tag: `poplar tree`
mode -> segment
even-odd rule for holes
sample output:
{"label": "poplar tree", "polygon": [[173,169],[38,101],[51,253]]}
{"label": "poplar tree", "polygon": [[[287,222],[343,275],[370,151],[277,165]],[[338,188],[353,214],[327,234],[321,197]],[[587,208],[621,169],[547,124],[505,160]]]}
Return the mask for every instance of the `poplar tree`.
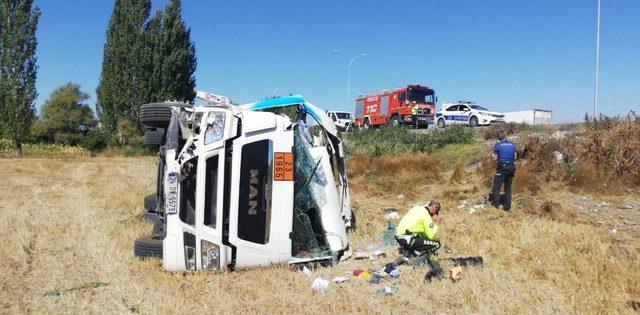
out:
{"label": "poplar tree", "polygon": [[35,35],[40,15],[39,8],[32,8],[33,0],[0,0],[0,124],[14,143],[17,155],[22,155],[22,144],[29,135],[29,131],[35,116],[34,100],[37,96],[36,86],[37,68],[36,48],[37,40]]}
{"label": "poplar tree", "polygon": [[174,100],[191,102],[195,97],[195,79],[194,74],[197,64],[195,47],[190,38],[190,29],[186,26],[181,14],[181,0],[170,0],[165,8],[164,13],[160,15],[161,21],[161,32],[160,41],[157,46],[159,56],[156,60],[154,74],[158,76],[159,88],[154,101]]}
{"label": "poplar tree", "polygon": [[116,0],[112,14],[109,22],[104,50],[101,76],[97,91],[97,99],[96,110],[105,132],[111,135],[116,135],[116,140],[120,143],[126,143],[131,135],[123,133],[123,129],[129,131],[134,126],[138,129],[138,109],[142,100],[139,95],[149,78],[149,70],[144,65],[145,42],[144,37],[144,26],[149,16],[151,7],[150,0]]}

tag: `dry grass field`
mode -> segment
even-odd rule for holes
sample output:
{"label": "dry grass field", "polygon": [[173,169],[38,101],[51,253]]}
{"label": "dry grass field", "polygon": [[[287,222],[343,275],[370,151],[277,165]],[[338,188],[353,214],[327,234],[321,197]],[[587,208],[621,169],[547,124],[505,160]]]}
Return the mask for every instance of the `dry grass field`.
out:
{"label": "dry grass field", "polygon": [[[437,174],[422,181],[410,179],[411,193],[400,199],[390,185],[405,185],[402,180],[381,181],[359,164],[371,161],[353,161],[352,190],[359,227],[350,237],[352,248],[361,249],[379,241],[379,233],[385,225],[383,206],[396,206],[402,214],[413,203],[436,197],[444,202],[445,217],[441,234],[444,245],[439,257],[484,256],[485,268],[467,267],[460,282],[446,280],[424,283],[425,267],[400,266],[401,276],[397,281],[386,279],[376,286],[353,278],[341,285],[333,284],[321,295],[310,290],[312,279],[285,266],[230,272],[169,273],[162,270],[160,260],[141,261],[133,257],[132,243],[136,237],[149,233],[151,226],[141,220],[143,197],[154,190],[155,159],[146,158],[0,159],[0,288],[2,313],[246,313],[631,313],[629,301],[640,301],[640,243],[638,214],[640,206],[637,191],[615,196],[583,196],[550,183],[533,196],[518,190],[511,213],[486,208],[470,214],[468,208],[457,209],[462,200],[474,201],[480,199],[485,189],[479,176],[459,169],[463,174]],[[327,279],[348,274],[355,268],[372,268],[376,261],[351,259],[332,267],[314,270],[314,275]],[[383,285],[397,286],[400,290],[392,296],[379,296],[375,290]],[[387,257],[377,262],[382,264],[395,258],[395,248],[387,247]],[[617,209],[618,205],[632,205],[631,209]],[[600,201],[607,201],[607,206],[595,207]],[[379,167],[398,167],[382,163]],[[452,266],[442,263],[446,271]]]}

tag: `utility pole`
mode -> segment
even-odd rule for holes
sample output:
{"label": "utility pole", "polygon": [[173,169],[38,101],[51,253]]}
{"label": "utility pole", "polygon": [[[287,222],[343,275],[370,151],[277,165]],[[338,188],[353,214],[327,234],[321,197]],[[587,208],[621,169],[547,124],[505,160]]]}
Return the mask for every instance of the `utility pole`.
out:
{"label": "utility pole", "polygon": [[594,118],[598,116],[599,88],[599,58],[600,42],[599,44],[600,38],[600,0],[597,0],[597,19],[596,42],[596,52],[595,75],[595,84],[594,101],[594,105],[593,114]]}

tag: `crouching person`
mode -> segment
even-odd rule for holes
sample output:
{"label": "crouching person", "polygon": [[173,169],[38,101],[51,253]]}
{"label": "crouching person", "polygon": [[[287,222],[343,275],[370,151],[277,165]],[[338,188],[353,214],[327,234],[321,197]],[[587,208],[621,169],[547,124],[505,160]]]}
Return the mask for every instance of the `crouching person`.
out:
{"label": "crouching person", "polygon": [[408,262],[414,265],[419,265],[426,262],[430,265],[431,269],[427,274],[428,281],[434,276],[443,277],[443,272],[438,262],[431,256],[440,248],[441,244],[439,240],[435,237],[438,230],[438,225],[442,221],[441,204],[436,201],[431,201],[426,205],[413,207],[403,216],[396,229],[396,239],[400,247],[400,252],[403,257],[398,258],[395,263],[399,265]]}

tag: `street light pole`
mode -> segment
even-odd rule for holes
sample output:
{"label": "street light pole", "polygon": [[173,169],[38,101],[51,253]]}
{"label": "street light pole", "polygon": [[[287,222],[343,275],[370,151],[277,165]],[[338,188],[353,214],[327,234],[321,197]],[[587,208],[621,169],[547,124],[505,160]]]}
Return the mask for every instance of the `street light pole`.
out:
{"label": "street light pole", "polygon": [[274,97],[277,95],[275,94],[278,89],[284,88],[287,86],[285,85],[282,85],[275,87],[272,92],[272,97]]}
{"label": "street light pole", "polygon": [[[347,96],[348,94],[347,101],[347,105],[350,101],[350,89],[351,71],[351,67],[354,62],[357,58],[367,56],[367,53],[363,53],[350,58],[352,59],[348,59],[343,55],[348,62],[347,72]],[[332,51],[337,54],[341,54],[339,50],[335,49]]]}

